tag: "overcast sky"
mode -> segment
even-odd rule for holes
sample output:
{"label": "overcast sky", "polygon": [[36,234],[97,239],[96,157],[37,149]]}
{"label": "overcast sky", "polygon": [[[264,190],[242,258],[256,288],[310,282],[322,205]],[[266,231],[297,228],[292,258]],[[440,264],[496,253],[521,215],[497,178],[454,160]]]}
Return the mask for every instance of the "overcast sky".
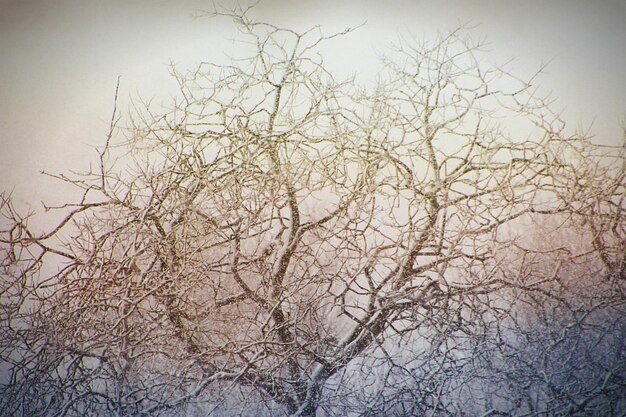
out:
{"label": "overcast sky", "polygon": [[[187,0],[171,1],[151,0],[0,0],[0,190],[12,190],[19,201],[47,199],[57,192],[50,182],[37,174],[41,170],[60,172],[76,167],[84,169],[96,155],[93,149],[106,135],[117,77],[121,76],[122,99],[139,95],[166,99],[175,90],[167,68],[170,59],[181,68],[190,68],[197,62],[220,59],[236,45],[231,40],[235,33],[231,21],[193,18],[198,10],[211,8],[211,1]],[[556,104],[572,129],[591,127],[597,142],[617,144],[621,139],[621,127],[626,117],[626,0],[564,0],[558,1],[480,0],[341,0],[261,0],[252,16],[298,29],[319,25],[327,32],[338,31],[366,22],[365,26],[335,44],[335,49],[328,51],[330,64],[338,71],[360,74],[372,70],[377,55],[399,36],[429,37],[466,23],[473,24],[475,37],[489,40],[492,59],[502,61],[516,57],[515,66],[522,74],[529,74],[543,63],[550,62],[541,82],[545,92],[551,91],[558,100]]]}

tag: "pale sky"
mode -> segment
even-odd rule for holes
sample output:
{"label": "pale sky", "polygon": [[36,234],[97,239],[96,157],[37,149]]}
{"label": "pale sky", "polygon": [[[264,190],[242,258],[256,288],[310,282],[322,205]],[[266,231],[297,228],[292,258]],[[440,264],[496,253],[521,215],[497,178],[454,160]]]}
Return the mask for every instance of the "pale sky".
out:
{"label": "pale sky", "polygon": [[[189,0],[170,1],[156,0],[0,0],[0,190],[14,190],[14,195],[20,202],[56,199],[61,188],[38,174],[42,170],[58,173],[74,168],[86,169],[96,156],[93,147],[103,143],[111,114],[116,78],[121,75],[121,104],[138,95],[165,100],[175,92],[175,84],[168,74],[168,63],[173,60],[182,70],[202,61],[220,60],[233,49],[234,24],[224,19],[198,19],[193,17],[198,9],[211,9],[211,1]],[[501,62],[516,57],[514,68],[522,74],[529,74],[543,63],[549,62],[546,74],[539,80],[544,92],[551,92],[571,129],[591,127],[598,143],[617,144],[621,141],[626,111],[626,0],[497,1],[493,0],[342,0],[261,0],[253,14],[256,18],[300,30],[319,24],[328,33],[365,23],[364,27],[335,43],[334,49],[328,50],[328,62],[333,70],[365,75],[374,68],[376,57],[399,37],[428,38],[466,23],[474,25],[473,34],[490,42],[490,61]]]}

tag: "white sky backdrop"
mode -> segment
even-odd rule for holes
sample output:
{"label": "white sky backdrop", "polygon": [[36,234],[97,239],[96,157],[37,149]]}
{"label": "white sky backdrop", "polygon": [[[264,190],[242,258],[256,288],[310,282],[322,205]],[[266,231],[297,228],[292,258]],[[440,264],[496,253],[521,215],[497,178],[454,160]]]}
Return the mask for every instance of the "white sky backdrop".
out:
{"label": "white sky backdrop", "polygon": [[[234,25],[226,19],[197,19],[193,17],[198,9],[212,9],[211,1],[189,0],[170,1],[152,0],[0,0],[0,190],[11,191],[19,203],[46,201],[60,202],[63,187],[37,173],[43,170],[58,173],[74,168],[85,169],[96,156],[93,148],[103,142],[111,114],[116,80],[121,75],[121,103],[138,96],[165,101],[175,92],[175,84],[168,74],[168,62],[173,61],[183,70],[201,61],[220,60],[233,48]],[[251,16],[301,30],[320,24],[327,34],[367,22],[364,27],[333,44],[327,55],[329,65],[338,72],[373,75],[377,55],[400,36],[427,38],[465,23],[476,25],[473,34],[478,38],[487,38],[492,52],[490,59],[499,63],[516,57],[515,66],[521,74],[530,74],[543,63],[549,62],[546,74],[539,80],[544,92],[552,92],[571,129],[591,127],[598,143],[620,144],[626,113],[626,0],[563,0],[559,1],[519,0],[262,0]]]}

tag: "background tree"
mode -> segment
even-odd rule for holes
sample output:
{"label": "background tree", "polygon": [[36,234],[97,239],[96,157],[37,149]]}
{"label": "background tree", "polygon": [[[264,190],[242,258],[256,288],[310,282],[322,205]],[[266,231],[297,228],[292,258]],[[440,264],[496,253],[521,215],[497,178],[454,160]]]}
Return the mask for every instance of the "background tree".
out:
{"label": "background tree", "polygon": [[[623,412],[623,341],[624,281],[623,150],[602,150],[583,136],[567,134],[564,125],[526,81],[480,62],[481,48],[461,28],[431,43],[405,43],[384,60],[377,86],[358,86],[354,80],[337,81],[325,68],[316,48],[334,38],[314,29],[302,33],[254,21],[243,13],[233,15],[252,52],[224,66],[203,62],[195,72],[174,74],[180,85],[180,97],[169,111],[156,111],[148,104],[129,117],[129,128],[119,129],[115,113],[95,170],[77,178],[60,177],[84,191],[79,201],[58,207],[66,216],[46,233],[37,235],[4,196],[1,358],[6,371],[1,398],[3,412],[12,415],[298,415],[444,415],[551,412],[555,398],[568,400],[574,414],[609,398],[611,413]],[[544,248],[519,246],[525,220],[547,217],[582,223],[591,236],[589,253],[561,250],[561,262],[581,260],[581,280],[594,278],[611,290],[608,305],[580,304],[581,314],[597,318],[573,322],[578,330],[608,314],[611,326],[601,328],[609,343],[584,340],[591,357],[597,345],[608,354],[598,359],[608,371],[598,371],[594,387],[557,386],[543,368],[526,367],[529,360],[544,364],[541,336],[569,350],[579,339],[554,339],[569,321],[555,322],[544,315],[568,304],[549,260],[538,268],[528,266],[529,254],[545,254]],[[523,389],[527,405],[505,402],[506,390]],[[529,390],[540,375],[554,396]],[[581,379],[577,363],[568,368],[576,385]],[[467,400],[481,400],[474,410],[462,411]],[[508,260],[512,248],[523,248],[519,259]],[[519,303],[533,306],[525,318]],[[488,387],[487,394],[476,395],[476,387]],[[510,385],[496,388],[503,377]]]}

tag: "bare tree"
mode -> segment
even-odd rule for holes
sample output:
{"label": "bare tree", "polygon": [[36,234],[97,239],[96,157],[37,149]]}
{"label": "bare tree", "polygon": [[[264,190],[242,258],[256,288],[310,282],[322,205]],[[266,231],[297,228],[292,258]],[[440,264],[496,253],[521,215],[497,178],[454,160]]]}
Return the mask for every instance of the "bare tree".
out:
{"label": "bare tree", "polygon": [[[615,270],[607,269],[593,247],[593,235],[581,228],[581,219],[571,215],[534,219],[525,224],[514,244],[509,243],[505,251],[499,251],[504,274],[515,279],[519,285],[489,296],[483,301],[482,320],[477,321],[476,331],[467,343],[474,348],[471,364],[461,371],[465,384],[447,400],[469,415],[480,415],[488,411],[488,415],[556,415],[560,416],[581,415],[622,416],[626,406],[626,371],[624,367],[626,326],[626,308],[623,279],[615,279]],[[535,284],[533,291],[524,290],[530,281]],[[472,408],[464,404],[466,398],[473,398]]]}
{"label": "bare tree", "polygon": [[[583,136],[567,134],[564,125],[528,82],[517,79],[506,70],[480,63],[481,49],[461,28],[431,43],[405,43],[383,60],[379,84],[373,88],[335,79],[325,68],[317,49],[334,38],[314,29],[302,33],[253,21],[244,13],[233,15],[253,53],[224,66],[203,62],[195,72],[174,74],[180,85],[180,97],[169,111],[155,111],[148,104],[129,117],[129,128],[119,129],[116,114],[94,170],[78,178],[60,177],[83,191],[81,200],[58,207],[66,216],[46,233],[35,234],[7,197],[3,197],[2,331],[0,355],[5,373],[0,402],[6,415],[254,415],[459,415],[459,399],[472,388],[485,368],[476,366],[496,344],[492,330],[509,324],[515,310],[512,294],[558,300],[554,273],[530,280],[509,267],[501,250],[520,241],[510,230],[531,216],[580,216],[589,228],[600,271],[614,286],[617,311],[624,311],[623,150],[604,152]],[[624,360],[623,349],[606,361]],[[529,318],[523,325],[535,329],[541,325]],[[113,145],[127,133],[122,149]],[[613,368],[623,382],[623,368]]]}

